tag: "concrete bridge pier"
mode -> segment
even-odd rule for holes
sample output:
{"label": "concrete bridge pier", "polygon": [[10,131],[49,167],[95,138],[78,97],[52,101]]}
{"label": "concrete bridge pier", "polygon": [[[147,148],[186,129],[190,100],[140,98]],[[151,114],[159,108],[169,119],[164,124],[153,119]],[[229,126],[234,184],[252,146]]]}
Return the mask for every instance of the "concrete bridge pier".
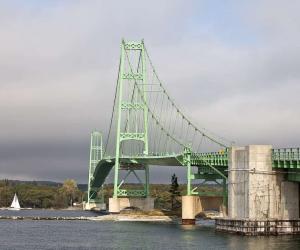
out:
{"label": "concrete bridge pier", "polygon": [[112,213],[120,213],[120,211],[126,208],[132,207],[137,208],[144,211],[150,211],[154,210],[154,198],[148,197],[144,198],[136,197],[124,197],[120,198],[109,198],[109,212]]}
{"label": "concrete bridge pier", "polygon": [[194,225],[195,223],[195,219],[197,208],[197,203],[196,196],[186,195],[188,196],[182,196],[182,224],[185,225]]}
{"label": "concrete bridge pier", "polygon": [[106,210],[106,205],[105,203],[91,202],[84,202],[83,205],[83,210],[89,210],[87,211],[92,210],[99,211]]}
{"label": "concrete bridge pier", "polygon": [[216,211],[220,211],[222,214],[226,213],[226,208],[224,208],[223,201],[223,196],[196,196],[188,195],[186,196],[182,196],[182,224],[185,225],[190,225],[195,224],[195,219],[198,214],[202,212],[212,210]]}
{"label": "concrete bridge pier", "polygon": [[119,198],[109,198],[109,212],[112,213],[120,213],[120,203]]}
{"label": "concrete bridge pier", "polygon": [[262,234],[277,234],[300,233],[299,204],[299,183],[286,181],[286,173],[282,170],[277,171],[272,168],[272,145],[250,145],[243,147],[233,147],[229,150],[228,161],[229,159],[228,180],[228,217],[223,219],[216,220],[216,229],[229,232],[254,235]]}

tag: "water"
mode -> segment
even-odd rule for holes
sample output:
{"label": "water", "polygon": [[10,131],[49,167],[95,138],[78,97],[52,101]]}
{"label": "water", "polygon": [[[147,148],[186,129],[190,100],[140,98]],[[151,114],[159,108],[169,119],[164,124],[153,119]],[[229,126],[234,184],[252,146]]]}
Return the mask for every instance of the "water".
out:
{"label": "water", "polygon": [[[206,249],[241,249],[245,250],[252,249],[258,250],[263,249],[300,249],[300,236],[281,236],[251,237],[215,232],[213,222],[209,221],[199,221],[197,226],[186,226],[162,223],[125,222],[95,221],[60,221],[0,220],[1,231],[0,232],[0,249],[104,249]],[[11,215],[16,213],[31,216],[87,216],[94,215],[94,213],[81,211],[59,211],[33,210],[31,211],[0,211],[0,215]]]}
{"label": "water", "polygon": [[89,211],[77,210],[55,210],[37,209],[34,209],[30,210],[21,210],[17,211],[11,210],[0,210],[0,216],[29,216],[33,217],[37,216],[44,217],[60,217],[58,216],[65,217],[69,217],[88,216],[97,216],[102,215],[98,212]]}

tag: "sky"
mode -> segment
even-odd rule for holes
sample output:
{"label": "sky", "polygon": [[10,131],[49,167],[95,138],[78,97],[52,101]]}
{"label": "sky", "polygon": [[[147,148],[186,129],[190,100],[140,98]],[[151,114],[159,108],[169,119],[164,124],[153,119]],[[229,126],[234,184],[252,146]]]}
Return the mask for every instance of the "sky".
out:
{"label": "sky", "polygon": [[[299,14],[300,2],[295,0],[285,1],[274,0],[230,1],[209,0],[205,1],[161,0],[144,1],[46,0],[14,0],[8,1],[0,0],[0,179],[45,180],[62,181],[67,178],[73,178],[82,184],[87,182],[89,152],[89,136],[91,131],[98,130],[107,134],[117,76],[121,39],[138,40],[143,38],[158,74],[168,92],[195,123],[240,145],[257,144],[272,144],[275,148],[300,146],[300,69],[300,18]],[[168,182],[175,169],[152,167],[151,183]],[[184,169],[177,169],[179,181],[184,182]]]}

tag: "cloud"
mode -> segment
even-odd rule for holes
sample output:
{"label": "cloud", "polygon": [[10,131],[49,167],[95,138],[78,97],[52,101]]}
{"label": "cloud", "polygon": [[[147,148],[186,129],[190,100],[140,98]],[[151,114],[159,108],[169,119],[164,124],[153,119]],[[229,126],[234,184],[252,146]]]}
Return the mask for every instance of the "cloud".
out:
{"label": "cloud", "polygon": [[[282,1],[259,1],[237,4],[232,1],[220,8],[206,1],[193,1],[188,4],[184,1],[170,1],[143,3],[135,1],[118,3],[101,1],[30,1],[25,4],[18,1],[0,2],[0,116],[1,120],[0,141],[0,172],[7,176],[25,177],[29,179],[48,179],[61,180],[71,177],[85,183],[87,174],[89,134],[94,128],[107,133],[117,75],[120,41],[122,37],[134,40],[144,38],[149,52],[158,73],[169,93],[192,120],[214,132],[242,144],[270,143],[277,147],[290,146],[299,146],[299,95],[300,38],[298,31],[300,19],[297,12],[299,8],[297,0],[287,4]],[[158,178],[159,170],[154,170],[152,179]]]}

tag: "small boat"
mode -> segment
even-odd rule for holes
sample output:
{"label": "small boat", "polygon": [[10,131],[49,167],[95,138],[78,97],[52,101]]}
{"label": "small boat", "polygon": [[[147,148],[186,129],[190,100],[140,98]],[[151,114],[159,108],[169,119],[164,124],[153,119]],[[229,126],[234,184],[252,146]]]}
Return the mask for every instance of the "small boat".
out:
{"label": "small boat", "polygon": [[13,200],[10,207],[7,209],[12,210],[20,210],[21,208],[19,203],[18,198],[16,194],[16,192],[13,199]]}

